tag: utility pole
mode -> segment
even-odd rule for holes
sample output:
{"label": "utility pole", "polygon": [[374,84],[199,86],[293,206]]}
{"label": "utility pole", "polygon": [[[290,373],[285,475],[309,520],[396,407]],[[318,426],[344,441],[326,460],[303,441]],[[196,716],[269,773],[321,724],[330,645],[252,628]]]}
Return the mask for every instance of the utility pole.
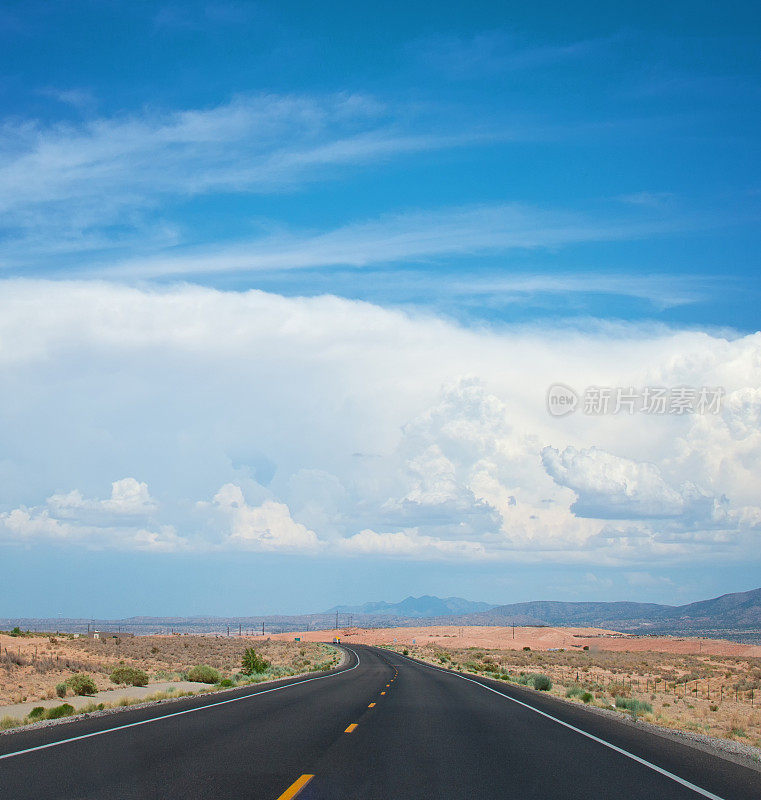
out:
{"label": "utility pole", "polygon": [[338,611],[336,611],[336,615],[335,628],[338,629]]}
{"label": "utility pole", "polygon": [[262,635],[264,638],[265,632],[265,624],[263,620],[262,625]]}
{"label": "utility pole", "polygon": [[239,636],[242,636],[242,624],[239,624]]}

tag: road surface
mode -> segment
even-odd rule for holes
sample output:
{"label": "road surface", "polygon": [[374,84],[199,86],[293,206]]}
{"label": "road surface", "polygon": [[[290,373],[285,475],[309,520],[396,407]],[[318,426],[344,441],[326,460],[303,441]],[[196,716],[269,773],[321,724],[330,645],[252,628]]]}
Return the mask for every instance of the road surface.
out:
{"label": "road surface", "polygon": [[0,796],[5,800],[70,798],[108,800],[156,799],[265,800],[401,800],[505,798],[555,800],[614,798],[625,800],[693,800],[703,797],[731,800],[757,800],[761,795],[760,772],[525,688],[443,671],[377,648],[351,645],[349,662],[341,672],[311,676],[219,694],[0,736]]}

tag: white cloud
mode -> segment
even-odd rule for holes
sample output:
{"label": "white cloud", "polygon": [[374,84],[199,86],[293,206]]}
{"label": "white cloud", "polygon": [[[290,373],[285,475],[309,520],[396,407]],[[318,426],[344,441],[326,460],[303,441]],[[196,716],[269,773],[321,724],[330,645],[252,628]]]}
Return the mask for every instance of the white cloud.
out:
{"label": "white cloud", "polygon": [[[325,232],[306,235],[280,230],[271,235],[236,244],[167,252],[129,259],[109,268],[109,275],[125,277],[189,276],[200,273],[206,274],[268,270],[286,270],[340,265],[357,267],[397,261],[421,261],[431,257],[500,252],[518,249],[552,248],[576,243],[635,239],[676,229],[680,226],[679,220],[607,213],[590,216],[561,210],[514,204],[461,207],[399,213],[374,220],[351,224]],[[551,279],[525,276],[521,279],[502,279],[503,289],[523,293],[541,289],[559,292],[570,288],[590,290],[582,285],[584,276]],[[620,278],[601,279],[601,291],[654,295],[652,290],[642,289],[658,280],[651,277],[642,279],[641,286],[636,280]]]}
{"label": "white cloud", "polygon": [[214,503],[229,520],[230,530],[223,546],[235,548],[268,551],[315,551],[321,544],[316,534],[305,526],[293,520],[287,505],[271,500],[264,501],[261,505],[252,507],[246,503],[243,492],[239,486],[232,484],[224,484],[214,497]]}
{"label": "white cloud", "polygon": [[265,94],[239,97],[214,107],[162,112],[148,109],[134,115],[89,118],[80,123],[7,122],[0,127],[0,149],[5,156],[0,171],[0,202],[5,264],[22,264],[47,251],[118,250],[128,243],[139,252],[148,245],[171,244],[175,234],[168,223],[149,219],[144,212],[169,203],[215,192],[269,193],[333,175],[347,166],[373,163],[396,155],[458,144],[468,138],[405,130],[394,123],[392,114],[372,97],[347,94],[312,96]]}
{"label": "white cloud", "polygon": [[77,521],[61,520],[52,515],[50,509],[30,509],[23,507],[0,513],[0,541],[8,544],[49,542],[87,547],[91,549],[110,549],[161,552],[172,552],[189,549],[189,542],[183,537],[179,536],[172,525],[161,525],[156,530],[142,527],[95,525]]}
{"label": "white cloud", "polygon": [[414,529],[383,533],[378,533],[368,528],[340,541],[337,550],[352,555],[373,555],[394,556],[417,559],[459,558],[476,559],[487,557],[487,552],[482,543],[464,540],[444,540],[420,534]]}
{"label": "white cloud", "polygon": [[[448,322],[331,297],[289,298],[257,292],[232,293],[187,286],[154,290],[84,282],[5,281],[0,292],[0,416],[4,421],[0,490],[3,538],[7,541],[62,541],[86,545],[204,550],[239,549],[354,555],[381,553],[419,559],[459,558],[630,564],[635,572],[651,560],[738,559],[758,550],[761,459],[761,335],[726,337],[700,332],[626,326],[466,329]],[[721,414],[678,417],[636,415],[550,417],[545,410],[545,388],[559,380],[582,391],[585,386],[722,385],[728,398]],[[135,475],[115,482],[109,497],[94,500],[87,491],[60,492],[60,487],[91,487],[101,482],[105,464],[116,476]]]}
{"label": "white cloud", "polygon": [[47,501],[47,507],[59,517],[67,517],[78,516],[84,513],[91,512],[102,514],[124,515],[130,516],[151,514],[158,509],[158,504],[150,495],[147,484],[143,482],[139,482],[134,478],[129,477],[112,482],[112,489],[110,498],[102,500],[84,498],[78,489],[65,494],[53,494]]}
{"label": "white cloud", "polygon": [[620,519],[675,517],[683,514],[687,503],[686,494],[699,494],[699,490],[687,488],[680,491],[668,485],[656,464],[634,462],[630,459],[621,458],[595,448],[580,451],[573,447],[566,448],[562,453],[551,447],[545,447],[542,452],[543,463],[550,476],[560,485],[572,489],[579,497],[572,507],[579,516]]}

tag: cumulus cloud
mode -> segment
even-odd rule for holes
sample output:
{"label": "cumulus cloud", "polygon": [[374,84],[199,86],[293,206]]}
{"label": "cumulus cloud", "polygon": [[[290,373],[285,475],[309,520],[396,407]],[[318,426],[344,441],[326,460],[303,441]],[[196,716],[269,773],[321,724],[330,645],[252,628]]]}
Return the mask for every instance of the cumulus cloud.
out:
{"label": "cumulus cloud", "polygon": [[59,519],[49,508],[31,508],[21,507],[0,514],[0,541],[7,544],[50,542],[87,547],[93,549],[110,549],[164,552],[173,552],[188,549],[189,542],[177,533],[173,525],[162,525],[152,528],[130,525],[98,525],[80,520]]}
{"label": "cumulus cloud", "polygon": [[366,529],[340,541],[338,551],[352,555],[372,555],[395,556],[416,559],[457,558],[476,559],[488,557],[487,551],[481,543],[467,540],[445,540],[419,534],[418,530],[412,529],[392,532],[380,533]]}
{"label": "cumulus cloud", "polygon": [[566,448],[562,453],[552,447],[542,449],[542,458],[546,471],[559,484],[575,491],[579,499],[571,507],[577,516],[620,519],[675,517],[683,514],[691,496],[700,495],[696,486],[686,486],[680,491],[668,485],[656,464],[634,462],[594,448],[580,451],[573,447]]}
{"label": "cumulus cloud", "polygon": [[79,517],[85,513],[107,514],[133,516],[146,515],[155,512],[158,508],[158,504],[150,495],[147,484],[143,482],[139,482],[134,478],[129,477],[112,482],[111,498],[101,500],[84,498],[78,489],[65,494],[53,494],[47,501],[48,508],[59,517]]}
{"label": "cumulus cloud", "polygon": [[271,500],[264,501],[261,505],[252,507],[246,503],[243,492],[240,487],[233,484],[224,484],[214,497],[214,503],[229,520],[230,529],[223,546],[244,549],[270,551],[303,551],[316,550],[321,544],[316,534],[305,526],[293,520],[287,505]]}
{"label": "cumulus cloud", "polygon": [[[736,559],[757,549],[761,520],[758,497],[761,468],[761,335],[726,337],[700,332],[597,324],[586,327],[466,329],[446,321],[331,297],[288,298],[256,291],[235,293],[188,286],[146,289],[91,282],[6,281],[0,294],[0,415],[4,420],[0,517],[4,541],[62,541],[80,544],[203,550],[232,549],[427,559],[481,559],[641,565],[653,559]],[[558,381],[581,390],[586,386],[723,386],[727,398],[720,415],[623,415],[550,417],[545,408],[545,388]],[[102,478],[104,462],[121,478],[103,500],[80,491],[60,492],[60,486],[93,486]]]}

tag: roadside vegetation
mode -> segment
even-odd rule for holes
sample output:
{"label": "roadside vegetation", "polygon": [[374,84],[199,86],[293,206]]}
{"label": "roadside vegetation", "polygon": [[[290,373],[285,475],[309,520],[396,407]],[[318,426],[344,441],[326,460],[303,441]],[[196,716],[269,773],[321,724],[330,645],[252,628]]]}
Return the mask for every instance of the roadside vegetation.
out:
{"label": "roadside vegetation", "polygon": [[414,646],[400,645],[390,648],[441,667],[492,678],[547,692],[570,701],[617,711],[632,718],[644,720],[667,727],[701,733],[761,747],[761,659],[755,658],[703,655],[686,655],[656,652],[629,652],[580,649],[569,650],[489,649],[480,647],[454,648],[436,644]]}
{"label": "roadside vegetation", "polygon": [[[102,710],[232,688],[336,667],[341,659],[340,651],[330,645],[311,642],[294,642],[221,636],[187,635],[131,637],[97,640],[67,636],[32,634],[25,640],[5,635],[0,637],[0,706],[39,700],[61,699],[61,704],[52,707],[36,706],[23,718],[0,714],[0,731],[35,722],[94,712]],[[97,694],[105,690],[128,687],[144,687],[157,682],[185,682],[205,683],[207,688],[189,692],[181,686],[163,689],[141,697],[124,697],[112,703],[98,702]],[[65,699],[71,696],[95,696],[92,702],[77,709]]]}

